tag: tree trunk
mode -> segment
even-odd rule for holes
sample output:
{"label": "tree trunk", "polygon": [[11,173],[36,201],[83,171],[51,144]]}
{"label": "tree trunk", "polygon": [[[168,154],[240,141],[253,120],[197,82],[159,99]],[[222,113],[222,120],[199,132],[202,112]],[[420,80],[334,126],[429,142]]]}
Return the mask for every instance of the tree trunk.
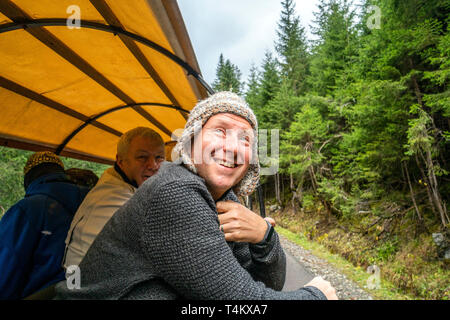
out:
{"label": "tree trunk", "polygon": [[[425,151],[426,156],[426,160],[421,152],[419,153],[423,160],[426,165],[427,169],[429,184],[431,191],[432,198],[437,209],[442,223],[445,229],[450,222],[450,220],[448,216],[445,205],[442,200],[439,192],[438,187],[436,176],[434,172],[434,167],[430,149]],[[415,94],[418,102],[424,112],[426,112],[422,97],[421,91],[418,83],[416,78],[413,74],[411,78],[412,80]],[[430,117],[431,123],[433,129],[437,129],[435,125],[432,117]],[[409,58],[410,66],[412,70],[414,67],[413,62],[411,58]]]}
{"label": "tree trunk", "polygon": [[440,215],[441,221],[444,227],[447,227],[450,221],[447,214],[445,205],[442,200],[438,189],[438,185],[436,177],[434,170],[434,167],[430,150],[426,150],[426,159],[428,175],[433,198]]}
{"label": "tree trunk", "polygon": [[290,189],[292,192],[296,190],[295,189],[293,175],[294,174],[290,173]]}
{"label": "tree trunk", "polygon": [[279,205],[281,205],[280,192],[279,174],[280,173],[276,173],[275,176],[275,190],[276,200]]}
{"label": "tree trunk", "polygon": [[428,180],[427,176],[426,176],[424,171],[420,164],[420,163],[416,153],[415,156],[416,163],[421,173],[426,189],[430,206],[433,212],[436,216],[438,215],[437,210],[436,210],[432,195],[431,196],[430,183]]}
{"label": "tree trunk", "polygon": [[308,169],[308,171],[310,175],[312,185],[314,194],[317,196],[318,195],[317,188],[317,184],[313,168],[312,167],[311,165]]}
{"label": "tree trunk", "polygon": [[421,226],[425,226],[424,223],[422,216],[418,208],[415,198],[412,186],[410,179],[409,173],[407,167],[406,162],[402,162],[402,165],[404,169],[406,178],[407,178],[407,181],[410,191],[411,198],[415,209]]}
{"label": "tree trunk", "polygon": [[296,200],[300,203],[302,202],[302,190],[304,178],[303,174],[296,189],[297,190],[293,190],[292,195],[291,203],[294,213],[296,213],[295,199]]}

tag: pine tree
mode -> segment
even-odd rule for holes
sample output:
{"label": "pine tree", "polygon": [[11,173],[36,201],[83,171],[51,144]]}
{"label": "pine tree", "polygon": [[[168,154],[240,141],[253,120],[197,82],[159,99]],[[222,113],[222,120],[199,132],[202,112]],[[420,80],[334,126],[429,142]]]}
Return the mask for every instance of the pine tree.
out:
{"label": "pine tree", "polygon": [[242,94],[242,84],[240,79],[241,77],[241,72],[237,66],[231,63],[230,59],[224,60],[223,54],[220,54],[219,61],[216,70],[216,78],[213,83],[213,89],[216,91],[230,91],[234,92],[238,94]]}
{"label": "pine tree", "polygon": [[266,106],[268,102],[274,98],[280,86],[281,82],[280,78],[276,59],[274,59],[271,53],[268,50],[265,54],[265,57],[263,61],[262,65],[261,86],[260,84],[261,92],[261,105]]}
{"label": "pine tree", "polygon": [[252,64],[249,72],[249,76],[247,82],[247,89],[245,94],[245,98],[250,107],[257,113],[262,108],[260,92],[260,73],[257,67],[253,64]]}
{"label": "pine tree", "polygon": [[333,95],[336,88],[350,82],[348,76],[345,72],[350,65],[354,63],[356,54],[354,20],[355,14],[346,0],[322,0],[318,7],[319,11],[314,13],[316,18],[315,22],[316,26],[313,29],[313,33],[319,38],[314,41],[313,56],[311,63],[311,75],[309,82],[314,92],[322,96]]}
{"label": "pine tree", "polygon": [[262,64],[262,70],[259,76],[258,86],[255,87],[255,102],[259,104],[255,111],[261,128],[272,129],[278,128],[276,125],[276,119],[278,114],[276,109],[271,108],[270,101],[274,99],[280,87],[281,82],[279,74],[277,61],[273,57],[271,53],[267,51]]}
{"label": "pine tree", "polygon": [[300,18],[296,15],[295,8],[295,3],[291,0],[284,0],[282,3],[282,10],[277,32],[278,38],[275,44],[276,49],[280,58],[281,73],[284,81],[288,81],[297,95],[304,93],[306,90],[306,78],[308,70],[308,47],[304,29],[300,23]]}

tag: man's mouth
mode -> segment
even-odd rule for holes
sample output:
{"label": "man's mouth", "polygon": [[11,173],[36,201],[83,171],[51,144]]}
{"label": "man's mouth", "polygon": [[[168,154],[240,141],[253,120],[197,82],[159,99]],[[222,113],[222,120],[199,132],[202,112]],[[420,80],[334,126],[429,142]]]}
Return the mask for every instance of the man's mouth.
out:
{"label": "man's mouth", "polygon": [[220,165],[224,166],[228,168],[236,168],[238,165],[233,162],[229,162],[224,160],[216,160],[216,164],[217,163]]}

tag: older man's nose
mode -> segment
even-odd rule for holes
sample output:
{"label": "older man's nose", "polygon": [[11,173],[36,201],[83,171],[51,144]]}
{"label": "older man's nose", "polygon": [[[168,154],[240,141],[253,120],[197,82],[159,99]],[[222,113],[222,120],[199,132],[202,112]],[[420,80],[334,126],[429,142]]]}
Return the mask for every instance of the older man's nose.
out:
{"label": "older man's nose", "polygon": [[160,167],[159,166],[158,162],[157,162],[155,157],[149,157],[148,162],[147,160],[146,166],[147,168],[152,170],[156,170]]}

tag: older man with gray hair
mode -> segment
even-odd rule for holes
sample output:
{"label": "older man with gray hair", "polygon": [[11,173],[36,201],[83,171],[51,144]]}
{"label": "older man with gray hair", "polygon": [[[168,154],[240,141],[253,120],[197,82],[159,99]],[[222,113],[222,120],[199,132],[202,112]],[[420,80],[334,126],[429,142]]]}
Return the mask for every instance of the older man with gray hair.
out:
{"label": "older man with gray hair", "polygon": [[137,188],[148,178],[154,175],[158,170],[161,164],[165,159],[164,143],[160,135],[152,129],[145,127],[137,127],[123,134],[118,142],[116,160],[114,167],[108,168],[103,174],[96,185],[88,194],[77,211],[75,215],[65,241],[66,245],[64,263],[66,269],[70,266],[79,264],[95,239],[106,223],[121,206],[134,195]]}

